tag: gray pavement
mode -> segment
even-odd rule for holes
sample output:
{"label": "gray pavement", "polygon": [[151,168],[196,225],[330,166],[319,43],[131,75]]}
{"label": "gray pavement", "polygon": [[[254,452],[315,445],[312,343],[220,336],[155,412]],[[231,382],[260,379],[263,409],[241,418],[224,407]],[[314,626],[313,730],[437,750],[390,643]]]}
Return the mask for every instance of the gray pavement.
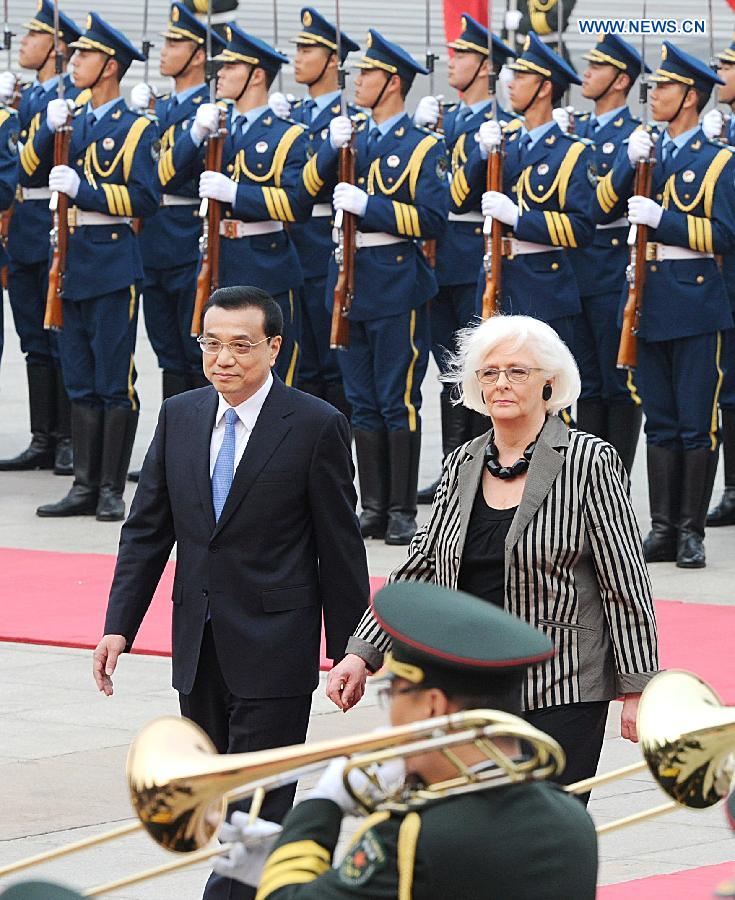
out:
{"label": "gray pavement", "polygon": [[[154,717],[177,712],[176,695],[170,687],[170,661],[146,656],[126,656],[118,671],[115,697],[105,700],[92,685],[90,652],[13,644],[0,645],[0,865],[132,820],[124,776],[126,749],[139,728]],[[735,840],[720,808],[701,813],[683,811],[602,837],[600,883],[605,884],[734,860]],[[33,513],[37,504],[63,496],[71,481],[45,473],[0,473],[0,546],[88,553],[115,553],[120,527],[84,518],[58,521],[38,519]],[[85,888],[170,859],[145,836],[138,834],[35,869],[32,874]],[[651,567],[656,597],[698,602],[732,604],[733,529],[718,529],[707,534],[708,568],[690,573],[666,564]],[[28,428],[24,368],[6,301],[5,318],[6,343],[0,374],[0,456],[11,455],[26,445]],[[664,801],[646,773],[596,790],[589,809],[599,824]],[[371,691],[356,709],[345,716],[333,709],[319,688],[314,695],[309,740],[368,731],[384,721]],[[154,427],[160,395],[160,380],[151,350],[141,329],[137,358],[142,416],[132,463],[140,464]],[[196,900],[209,868],[201,864],[162,879],[126,889],[109,896],[139,900]],[[422,481],[434,478],[439,467],[438,386],[433,368],[425,383],[424,451],[422,461]],[[601,765],[602,772],[640,759],[637,748],[619,738],[619,704],[612,704]],[[368,548],[371,575],[385,575],[403,558],[404,550],[369,541]],[[644,457],[640,452],[633,478],[634,505],[643,529],[647,526]],[[0,575],[0,607],[24,599],[3,589]],[[309,788],[313,778],[299,785],[300,794]],[[0,880],[0,886],[22,876]],[[645,897],[631,889],[630,897]],[[356,825],[348,821],[347,834]]]}

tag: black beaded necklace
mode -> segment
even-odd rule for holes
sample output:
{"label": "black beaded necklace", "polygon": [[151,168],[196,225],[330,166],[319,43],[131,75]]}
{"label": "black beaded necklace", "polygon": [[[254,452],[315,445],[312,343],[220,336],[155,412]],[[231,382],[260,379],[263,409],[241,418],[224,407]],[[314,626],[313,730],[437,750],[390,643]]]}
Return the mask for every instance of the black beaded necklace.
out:
{"label": "black beaded necklace", "polygon": [[529,468],[532,457],[538,441],[540,431],[535,440],[528,445],[519,459],[509,467],[503,466],[499,463],[499,453],[493,439],[491,438],[485,450],[485,465],[491,475],[504,480],[512,479],[526,472]]}

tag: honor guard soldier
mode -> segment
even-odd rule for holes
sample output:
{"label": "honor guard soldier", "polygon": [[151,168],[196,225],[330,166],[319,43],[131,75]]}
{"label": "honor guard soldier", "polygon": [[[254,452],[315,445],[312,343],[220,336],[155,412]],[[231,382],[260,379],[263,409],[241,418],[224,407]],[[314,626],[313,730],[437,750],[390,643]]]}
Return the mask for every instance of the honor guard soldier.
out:
{"label": "honor guard soldier", "polygon": [[[357,124],[355,140],[357,184],[337,183],[333,194],[334,209],[357,215],[355,294],[350,312],[350,349],[339,356],[346,394],[351,406],[363,511],[360,519],[363,537],[384,538],[388,544],[408,545],[416,529],[416,498],[421,436],[420,420],[421,386],[427,368],[430,337],[426,302],[437,293],[436,279],[417,240],[438,238],[444,228],[448,205],[447,158],[442,138],[414,125],[405,110],[405,98],[417,73],[428,74],[408,53],[370,28],[366,52],[356,67],[362,70],[356,81],[356,105],[371,111],[371,119]],[[353,122],[341,115],[330,122],[330,136],[304,169],[304,182],[320,188],[336,182],[338,150],[352,138]],[[330,310],[338,267],[332,258],[327,283],[327,303]]]}
{"label": "honor guard soldier", "polygon": [[[71,122],[69,165],[54,165],[49,174],[49,188],[69,196],[68,245],[63,291],[63,324],[58,341],[65,385],[70,398],[74,460],[74,484],[65,499],[37,508],[38,516],[96,515],[100,521],[118,521],[124,518],[123,490],[138,419],[134,360],[138,297],[144,271],[132,219],[151,215],[157,208],[158,196],[155,178],[156,129],[149,119],[131,112],[120,95],[120,81],[133,60],[142,60],[142,54],[119,32],[93,12],[88,18],[85,33],[70,45],[77,51],[71,61],[75,86],[92,91],[90,102],[76,110]],[[49,167],[54,155],[54,132],[68,123],[68,102],[57,99],[50,102],[44,116],[33,123],[20,162],[31,175],[37,167]]]}
{"label": "honor guard soldier", "polygon": [[[541,895],[549,900],[594,900],[598,859],[594,823],[579,800],[548,780],[510,781],[478,744],[455,744],[450,760],[443,750],[429,750],[402,758],[399,745],[394,759],[373,768],[374,782],[360,769],[347,775],[351,788],[377,805],[386,800],[385,808],[372,813],[357,829],[339,866],[332,863],[344,815],[355,815],[359,806],[344,784],[346,757],[332,761],[309,796],[289,813],[278,836],[276,826],[261,819],[248,826],[246,815],[235,814],[234,823],[223,826],[224,839],[240,841],[229,858],[214,863],[215,870],[259,887],[255,900],[337,900],[396,897],[423,900],[506,898],[531,900]],[[477,597],[428,584],[399,582],[382,589],[373,601],[376,618],[393,639],[378,695],[388,707],[391,726],[405,726],[425,719],[476,709],[521,716],[521,692],[528,667],[553,655],[551,641],[538,630]],[[499,726],[507,735],[490,738],[495,750],[515,761],[525,759],[512,725]],[[484,788],[467,792],[446,786],[462,767],[489,779]],[[251,843],[255,835],[273,848],[270,855]],[[421,800],[412,802],[412,789],[421,791]],[[446,784],[432,795],[431,785]]]}
{"label": "honor guard soldier", "polygon": [[[697,568],[705,566],[704,535],[705,519],[714,481],[718,455],[718,399],[722,378],[722,331],[732,327],[733,321],[725,284],[714,254],[731,254],[735,248],[735,163],[730,150],[707,139],[697,120],[719,78],[709,67],[669,42],[663,42],[661,65],[650,78],[656,85],[651,97],[653,119],[669,124],[656,146],[651,197],[633,196],[627,201],[629,222],[650,228],[646,254],[646,278],[637,337],[638,349],[636,380],[642,397],[646,423],[649,494],[652,528],[643,544],[647,562],[675,561],[680,568]],[[599,184],[612,205],[631,195],[636,164],[651,152],[652,136],[643,129],[633,132],[611,171]]]}
{"label": "honor guard soldier", "polygon": [[[332,234],[333,218],[330,189],[307,180],[303,183],[315,203],[308,223],[294,225],[290,232],[297,249],[304,276],[302,299],[302,337],[298,384],[300,389],[325,399],[350,418],[350,409],[345,397],[336,350],[330,350],[331,316],[325,305],[325,293],[328,264],[333,250]],[[307,86],[307,96],[293,104],[291,117],[306,128],[307,159],[313,157],[328,136],[329,122],[341,111],[338,69],[349,53],[358,50],[359,46],[342,32],[340,40],[341,60],[337,59],[336,28],[315,9],[306,6],[301,12],[302,29],[293,40],[297,47],[294,61],[296,82]],[[348,116],[357,115],[357,109],[349,108]]]}
{"label": "honor guard soldier", "polygon": [[[474,149],[481,124],[494,116],[489,91],[488,30],[465,12],[461,18],[462,31],[458,37],[447,45],[455,51],[449,58],[448,71],[449,85],[461,94],[460,102],[445,105],[441,111],[436,97],[428,96],[419,100],[414,119],[416,125],[437,128],[440,119],[453,173],[466,162],[470,150]],[[454,336],[457,330],[469,325],[475,313],[476,273],[481,266],[484,252],[483,219],[478,200],[475,209],[460,214],[450,212],[447,227],[436,244],[435,273],[440,290],[430,303],[430,320],[432,353],[441,374],[447,371],[447,352],[455,349]],[[451,403],[451,385],[444,384],[440,396],[443,458],[474,436],[475,415],[463,406]],[[497,74],[508,59],[514,59],[516,54],[493,34],[493,65]],[[431,504],[439,479],[418,492],[418,503]],[[514,116],[497,107],[498,121],[509,123]]]}
{"label": "honor guard soldier", "polygon": [[[294,384],[299,354],[299,292],[302,276],[296,249],[284,225],[308,218],[310,205],[299,188],[305,157],[304,127],[277,117],[268,106],[268,91],[286,57],[259,39],[232,25],[227,27],[227,46],[215,59],[223,64],[218,74],[217,97],[231,102],[226,105],[227,131],[223,151],[223,172],[202,172],[199,182],[199,195],[222,203],[219,287],[250,284],[268,292],[277,300],[284,314],[283,342],[274,370],[289,386]],[[191,127],[176,140],[173,147],[162,154],[159,169],[169,170],[171,189],[201,172],[204,158],[202,143],[219,128],[220,108],[212,103],[201,104]]]}
{"label": "honor guard soldier", "polygon": [[[626,218],[612,210],[605,193],[601,192],[594,205],[596,225],[594,240],[589,247],[568,251],[581,297],[582,312],[575,320],[573,348],[581,376],[582,389],[576,410],[576,424],[579,429],[596,435],[614,445],[629,475],[632,469],[642,421],[641,399],[636,390],[632,372],[616,367],[621,332],[616,320],[629,257],[627,241],[629,224]],[[630,113],[626,97],[644,65],[638,52],[616,35],[605,35],[584,57],[590,62],[583,76],[582,95],[595,103],[594,112],[575,117],[575,133],[595,143],[594,153],[598,179],[604,177],[612,168],[622,143],[641,122]]]}
{"label": "honor guard soldier", "polygon": [[[481,195],[483,216],[499,219],[508,229],[503,239],[502,289],[500,306],[503,313],[530,315],[550,324],[568,345],[572,345],[574,318],[581,310],[578,287],[566,250],[588,245],[594,236],[593,206],[596,175],[592,142],[563,132],[553,120],[552,110],[570,84],[582,83],[570,67],[532,33],[528,36],[523,54],[507,67],[516,74],[508,86],[514,112],[524,116],[524,126],[507,134],[503,176],[503,192],[485,191],[488,152],[501,143],[501,126],[492,120],[480,125],[479,142],[453,177],[450,211],[460,214],[475,208]],[[476,303],[478,313],[486,275],[481,270]]]}
{"label": "honor guard soldier", "polygon": [[[727,329],[722,332],[722,350],[721,367],[723,371],[723,379],[719,399],[721,418],[721,441],[723,445],[724,491],[720,501],[707,516],[706,524],[709,528],[735,524],[735,329]],[[719,102],[730,105],[731,113],[725,118],[716,107],[703,116],[702,127],[708,138],[723,142],[735,149],[735,40],[727,48],[716,55],[719,60],[718,74],[724,83],[719,92]],[[731,253],[722,257],[722,269],[733,314],[735,320],[735,255]]]}
{"label": "honor guard soldier", "polygon": [[[17,179],[18,135],[19,129],[17,114],[11,109],[0,105],[0,214],[6,211],[11,207],[15,194]],[[2,357],[4,341],[4,326],[2,310],[0,308],[0,361]],[[2,242],[0,242],[0,269],[8,265],[8,256]]]}
{"label": "honor guard soldier", "polygon": [[[147,332],[162,372],[162,395],[164,399],[186,390],[207,385],[202,370],[201,352],[191,331],[201,230],[197,179],[193,177],[173,190],[168,190],[170,171],[162,164],[157,171],[161,194],[160,209],[144,223],[140,241],[145,273],[143,289],[143,309]],[[168,150],[190,127],[198,108],[209,99],[205,78],[207,28],[182,3],[174,2],[171,7],[160,58],[160,74],[174,79],[174,90],[155,99],[149,84],[138,83],[131,92],[131,106],[140,113],[152,112],[155,118],[162,152]],[[211,46],[219,52],[226,44],[214,33]]]}
{"label": "honor guard soldier", "polygon": [[[31,436],[30,445],[13,458],[0,460],[0,471],[50,469],[60,475],[72,475],[72,460],[69,401],[63,383],[56,336],[43,328],[47,289],[51,216],[49,202],[48,174],[51,166],[28,167],[26,156],[21,156],[18,171],[17,197],[8,231],[8,250],[10,257],[8,272],[8,292],[15,325],[26,360]],[[34,81],[21,86],[18,110],[19,139],[22,145],[27,141],[31,127],[37,128],[49,102],[57,96],[58,77],[55,73],[54,36],[54,5],[48,0],[40,0],[35,16],[27,24],[28,31],[21,41],[19,55],[20,66],[37,72]],[[59,49],[66,59],[69,45],[78,38],[79,32],[73,20],[59,12]],[[10,103],[17,86],[16,76],[9,71],[0,75],[0,99]],[[74,98],[79,94],[68,75],[63,74],[65,97]]]}

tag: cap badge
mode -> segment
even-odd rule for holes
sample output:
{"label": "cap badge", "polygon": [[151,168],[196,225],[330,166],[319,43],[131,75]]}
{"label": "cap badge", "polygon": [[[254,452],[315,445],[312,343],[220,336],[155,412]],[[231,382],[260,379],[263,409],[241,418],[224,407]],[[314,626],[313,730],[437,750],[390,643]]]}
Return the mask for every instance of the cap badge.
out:
{"label": "cap badge", "polygon": [[180,11],[178,7],[174,5],[171,10],[171,21],[175,23],[179,21],[180,15]]}
{"label": "cap badge", "polygon": [[311,26],[313,21],[311,13],[306,9],[303,14],[302,20],[302,24],[306,27]]}

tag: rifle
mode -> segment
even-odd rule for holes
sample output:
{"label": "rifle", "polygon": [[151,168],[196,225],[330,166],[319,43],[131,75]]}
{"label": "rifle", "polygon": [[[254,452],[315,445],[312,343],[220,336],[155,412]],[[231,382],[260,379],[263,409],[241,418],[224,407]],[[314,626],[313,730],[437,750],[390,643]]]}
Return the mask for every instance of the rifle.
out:
{"label": "rifle", "polygon": [[[349,350],[349,316],[354,298],[355,280],[356,235],[357,229],[355,215],[338,209],[333,224],[339,235],[338,245],[335,250],[335,258],[338,268],[338,274],[333,296],[330,338],[330,349]],[[355,184],[356,152],[354,148],[354,131],[348,146],[340,148],[338,164],[338,181]],[[339,0],[336,0],[336,33],[337,53],[339,65],[338,73],[340,96],[341,115],[345,115],[346,107],[344,96],[346,80],[346,71],[342,60],[341,45],[341,29],[339,9]]]}
{"label": "rifle", "polygon": [[[431,50],[431,0],[426,0],[425,11],[426,51],[426,68],[429,74],[429,93],[434,97],[435,86],[434,79],[435,63],[439,57]],[[436,252],[437,244],[436,239],[426,239],[421,242],[422,251],[428,264],[433,270],[436,266]],[[440,133],[443,125],[443,109],[440,105],[440,114],[436,124],[433,129],[436,133]]]}
{"label": "rifle", "polygon": [[[69,233],[68,219],[69,195],[55,191],[52,196],[49,206],[53,213],[53,225],[50,237],[53,250],[52,260],[49,273],[44,324],[45,329],[61,330],[63,322],[62,299]],[[54,133],[54,165],[69,165],[69,148],[72,128],[70,113],[67,113],[67,122]],[[59,99],[64,100],[63,56],[59,44],[59,0],[55,0],[54,13],[54,40],[55,68],[58,79],[57,86]]]}
{"label": "rifle", "polygon": [[[485,284],[483,292],[481,318],[485,320],[501,311],[502,249],[502,223],[496,219],[486,219],[483,228],[485,247],[483,262],[485,277]],[[502,192],[502,174],[504,154],[503,144],[492,149],[488,156],[486,182],[486,190]],[[491,0],[488,4],[488,43],[489,87],[493,108],[493,119],[497,121],[496,75],[493,64],[492,34],[491,25]]]}

